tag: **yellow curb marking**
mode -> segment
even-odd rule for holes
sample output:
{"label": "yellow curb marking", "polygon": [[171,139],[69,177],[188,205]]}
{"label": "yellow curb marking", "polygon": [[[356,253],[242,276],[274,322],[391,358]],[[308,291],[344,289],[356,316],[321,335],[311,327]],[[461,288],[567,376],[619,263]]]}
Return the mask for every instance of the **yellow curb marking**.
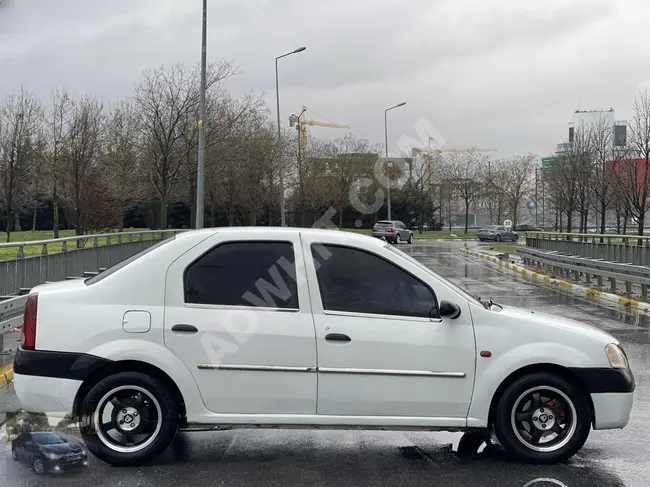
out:
{"label": "yellow curb marking", "polygon": [[532,274],[532,278],[537,279],[539,275],[537,272],[533,272]]}
{"label": "yellow curb marking", "polygon": [[570,288],[573,286],[571,283],[564,281],[559,281],[558,283],[561,287],[565,287]]}
{"label": "yellow curb marking", "polygon": [[0,368],[0,388],[4,387],[7,383],[12,381],[14,376],[13,371],[13,364],[8,364],[8,365],[1,367]]}

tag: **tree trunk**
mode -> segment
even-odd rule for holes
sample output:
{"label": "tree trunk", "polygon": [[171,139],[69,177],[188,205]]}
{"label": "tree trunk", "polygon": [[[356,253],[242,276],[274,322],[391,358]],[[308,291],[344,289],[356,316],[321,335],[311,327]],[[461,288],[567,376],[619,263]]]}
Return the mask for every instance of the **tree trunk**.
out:
{"label": "tree trunk", "polygon": [[559,211],[559,231],[560,233],[563,232],[563,212],[561,211]]}
{"label": "tree trunk", "polygon": [[629,215],[627,211],[625,211],[623,217],[623,226],[622,233],[624,236],[627,232],[627,227]]}
{"label": "tree trunk", "polygon": [[160,196],[160,229],[163,230],[167,229],[167,195],[165,194]]}
{"label": "tree trunk", "polygon": [[469,208],[470,204],[467,200],[465,203],[465,221],[464,234],[467,235],[468,231],[468,223]]}
{"label": "tree trunk", "polygon": [[36,205],[34,205],[32,216],[32,232],[36,232],[37,218],[38,206]]}
{"label": "tree trunk", "polygon": [[210,197],[210,224],[212,228],[216,227],[216,202],[213,194],[211,192]]}
{"label": "tree trunk", "polygon": [[17,211],[14,215],[14,221],[15,219],[14,227],[14,231],[18,232],[22,231],[20,219],[20,216],[18,212]]}
{"label": "tree trunk", "polygon": [[53,238],[59,238],[59,215],[58,194],[58,190],[56,182],[53,187],[52,199],[53,209]]}
{"label": "tree trunk", "polygon": [[566,229],[567,227],[567,233],[571,233],[572,232],[573,214],[573,210],[570,210],[566,212],[567,214],[567,224]]}
{"label": "tree trunk", "polygon": [[601,202],[601,212],[600,233],[603,234],[605,233],[606,221],[606,206],[605,202]]}
{"label": "tree trunk", "polygon": [[[641,236],[643,235],[644,229],[645,214],[645,210],[640,213],[638,221],[638,235]],[[638,239],[637,245],[640,247],[643,245],[643,239]]]}

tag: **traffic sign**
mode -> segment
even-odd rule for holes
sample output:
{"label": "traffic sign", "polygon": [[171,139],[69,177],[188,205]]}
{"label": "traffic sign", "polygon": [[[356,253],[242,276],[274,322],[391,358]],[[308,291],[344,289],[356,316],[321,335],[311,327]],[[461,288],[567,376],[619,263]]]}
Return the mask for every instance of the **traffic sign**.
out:
{"label": "traffic sign", "polygon": [[504,226],[509,228],[512,227],[512,221],[510,219],[506,219],[503,224]]}

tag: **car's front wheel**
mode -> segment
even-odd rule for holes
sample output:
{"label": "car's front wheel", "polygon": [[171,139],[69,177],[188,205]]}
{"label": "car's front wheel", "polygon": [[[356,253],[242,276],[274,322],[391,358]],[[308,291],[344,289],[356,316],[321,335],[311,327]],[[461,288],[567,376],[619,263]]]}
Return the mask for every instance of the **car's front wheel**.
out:
{"label": "car's front wheel", "polygon": [[42,458],[37,457],[33,459],[32,463],[32,467],[35,473],[39,475],[40,475],[44,474],[46,470],[45,465],[45,464]]}
{"label": "car's front wheel", "polygon": [[98,458],[112,465],[121,466],[144,465],[158,457],[171,443],[178,430],[179,424],[179,405],[177,399],[167,386],[149,375],[137,372],[120,372],[101,380],[93,387],[82,401],[80,409],[80,430],[87,447]]}
{"label": "car's front wheel", "polygon": [[501,444],[511,453],[523,460],[539,463],[555,463],[570,458],[582,448],[590,432],[592,415],[587,396],[579,386],[559,375],[545,372],[528,374],[518,379],[507,388],[497,403],[494,421],[495,432]]}

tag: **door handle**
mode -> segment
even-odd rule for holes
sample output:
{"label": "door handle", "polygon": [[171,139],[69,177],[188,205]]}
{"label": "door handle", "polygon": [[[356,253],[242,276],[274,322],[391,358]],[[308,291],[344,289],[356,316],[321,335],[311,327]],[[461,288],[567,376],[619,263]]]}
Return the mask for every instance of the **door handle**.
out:
{"label": "door handle", "polygon": [[177,324],[170,329],[174,332],[194,333],[198,332],[198,330],[195,326],[186,324]]}
{"label": "door handle", "polygon": [[343,341],[347,342],[352,341],[350,337],[344,334],[336,333],[330,333],[325,336],[325,340],[332,341]]}

